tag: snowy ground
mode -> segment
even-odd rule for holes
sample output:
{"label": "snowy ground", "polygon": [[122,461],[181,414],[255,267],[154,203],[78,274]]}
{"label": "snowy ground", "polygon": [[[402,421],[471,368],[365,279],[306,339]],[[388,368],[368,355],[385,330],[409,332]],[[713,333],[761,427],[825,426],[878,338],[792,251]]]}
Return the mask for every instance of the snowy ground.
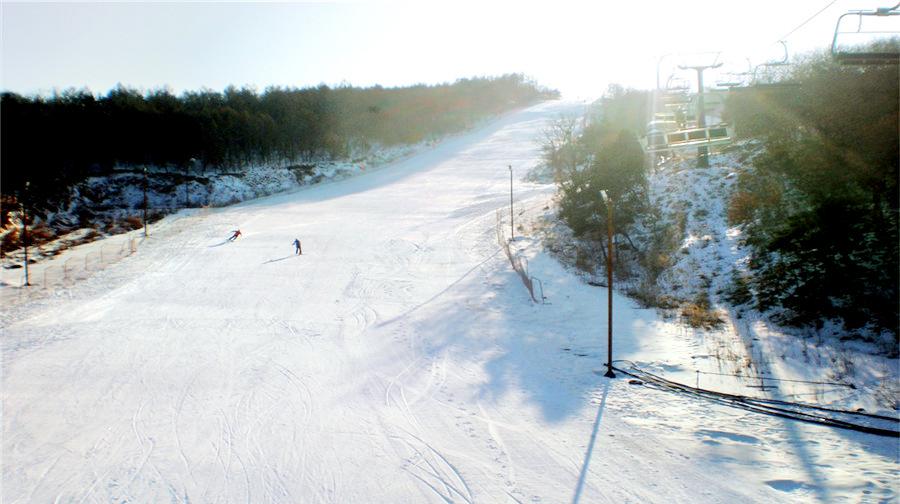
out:
{"label": "snowy ground", "polygon": [[[597,376],[605,355],[606,291],[586,285],[541,250],[537,239],[524,238],[513,243],[529,260],[529,272],[542,280],[549,304],[533,304],[496,241],[495,211],[508,203],[509,163],[522,175],[539,161],[535,139],[546,120],[580,107],[570,103],[547,103],[524,110],[377,172],[199,214],[164,218],[137,252],[69,289],[21,304],[3,314],[2,355],[2,502],[635,502],[896,502],[898,487],[898,441],[748,413]],[[616,295],[616,356],[664,368],[671,362],[691,362],[698,335]],[[552,186],[517,181],[517,204],[523,219],[544,209],[555,190]],[[303,256],[293,256],[290,244],[296,236],[303,241]],[[229,230],[239,227],[245,235],[235,242],[225,242]]]}
{"label": "snowy ground", "polygon": [[[659,282],[664,293],[688,301],[703,292],[710,299],[724,325],[719,330],[696,331],[696,339],[700,345],[692,363],[679,371],[689,372],[715,364],[715,369],[706,370],[751,378],[703,376],[702,380],[718,389],[742,394],[757,395],[750,388],[762,385],[777,387],[770,395],[777,393],[783,399],[815,403],[855,410],[861,408],[896,415],[900,371],[897,360],[884,357],[886,346],[893,344],[893,336],[888,336],[887,343],[871,344],[839,340],[844,333],[839,326],[830,325],[818,332],[810,329],[781,327],[771,322],[771,313],[760,313],[749,306],[731,307],[726,299],[734,273],[749,274],[750,249],[743,244],[741,227],[728,226],[726,210],[739,173],[748,168],[741,150],[711,156],[709,169],[696,169],[694,158],[672,160],[662,165],[651,176],[651,199],[669,222],[683,219],[685,232],[680,248],[673,253],[674,265],[661,276]],[[768,377],[791,381],[764,381]],[[686,381],[692,377],[681,375]]]}
{"label": "snowy ground", "polygon": [[[112,174],[90,177],[70,189],[70,196],[66,207],[35,216],[30,230],[32,243],[28,261],[38,263],[55,256],[75,243],[118,236],[140,225],[144,199],[142,168],[147,168],[147,203],[150,219],[181,211],[182,215],[199,213],[210,207],[219,207],[290,190],[303,186],[340,180],[378,169],[392,162],[433,147],[438,140],[430,139],[418,143],[390,146],[375,145],[365,149],[353,149],[347,159],[309,158],[290,160],[284,159],[232,168],[233,172],[213,169],[181,172],[181,168],[150,166],[118,166]],[[20,248],[0,256],[0,285],[21,286],[24,282],[24,249]],[[0,231],[0,239],[21,227],[21,214],[16,208],[11,214],[12,225]],[[76,230],[56,237],[60,231],[74,229]],[[35,240],[36,230],[45,236]],[[181,175],[190,177],[187,184]]]}

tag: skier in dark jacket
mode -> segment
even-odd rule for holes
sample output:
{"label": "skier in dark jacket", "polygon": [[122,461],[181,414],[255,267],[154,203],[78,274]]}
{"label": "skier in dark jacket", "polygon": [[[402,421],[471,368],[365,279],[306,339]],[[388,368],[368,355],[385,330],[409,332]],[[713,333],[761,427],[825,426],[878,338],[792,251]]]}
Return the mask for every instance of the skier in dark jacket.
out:
{"label": "skier in dark jacket", "polygon": [[234,241],[242,234],[240,230],[239,229],[233,231],[233,235],[227,240],[229,241]]}
{"label": "skier in dark jacket", "polygon": [[294,240],[293,244],[295,248],[295,254],[298,255],[302,255],[302,249],[300,240],[298,238]]}

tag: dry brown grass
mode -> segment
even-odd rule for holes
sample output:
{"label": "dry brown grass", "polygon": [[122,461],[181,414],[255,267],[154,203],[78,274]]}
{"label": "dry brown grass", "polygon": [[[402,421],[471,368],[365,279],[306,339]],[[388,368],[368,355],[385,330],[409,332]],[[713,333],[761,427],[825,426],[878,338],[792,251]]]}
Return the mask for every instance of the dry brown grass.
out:
{"label": "dry brown grass", "polygon": [[665,310],[669,310],[681,307],[682,301],[673,296],[660,294],[658,286],[654,283],[643,282],[636,287],[628,290],[628,296],[637,301],[642,308],[657,308]]}
{"label": "dry brown grass", "polygon": [[682,320],[691,327],[698,328],[712,329],[719,327],[724,324],[724,320],[713,310],[707,304],[687,303],[681,306],[681,312]]}
{"label": "dry brown grass", "polygon": [[[28,226],[28,240],[29,246],[40,246],[57,238],[56,232],[45,224],[42,223],[35,226]],[[22,239],[21,228],[15,227],[10,229],[0,237],[0,250],[6,253],[23,247]]]}
{"label": "dry brown grass", "polygon": [[29,241],[38,244],[42,244],[57,238],[56,232],[45,224],[41,223],[36,226],[29,228]]}
{"label": "dry brown grass", "polygon": [[138,229],[143,226],[141,218],[137,216],[127,216],[123,221],[123,225],[128,228],[132,230]]}
{"label": "dry brown grass", "polygon": [[597,269],[597,262],[591,254],[583,250],[576,249],[575,266],[580,271],[591,274]]}
{"label": "dry brown grass", "polygon": [[0,240],[0,250],[5,253],[15,250],[21,246],[21,242],[18,228],[14,228],[3,234]]}

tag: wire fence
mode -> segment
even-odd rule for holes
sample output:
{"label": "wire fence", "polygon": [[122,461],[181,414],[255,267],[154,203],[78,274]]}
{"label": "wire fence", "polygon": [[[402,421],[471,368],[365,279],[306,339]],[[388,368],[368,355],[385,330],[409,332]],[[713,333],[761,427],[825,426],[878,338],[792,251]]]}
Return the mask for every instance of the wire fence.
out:
{"label": "wire fence", "polygon": [[[40,255],[42,249],[44,255],[57,254],[66,250],[67,259],[29,260],[29,274],[27,280],[29,289],[47,289],[64,286],[70,286],[76,281],[84,279],[114,263],[137,252],[140,241],[140,237],[115,235],[99,241],[92,240],[105,234],[140,229],[144,223],[140,214],[125,213],[93,229],[87,229],[83,236],[63,240],[48,248],[46,244],[30,247],[32,255]],[[7,299],[25,296],[24,288],[26,281],[25,270],[19,263],[11,262],[0,273],[0,280],[6,288],[0,289],[0,297]],[[149,224],[165,216],[186,209],[181,207],[154,207],[147,210]],[[190,208],[188,217],[208,217],[211,207],[205,206],[198,208]]]}
{"label": "wire fence", "polygon": [[138,237],[128,237],[100,244],[96,243],[90,249],[78,252],[70,258],[35,262],[29,265],[28,286],[25,285],[26,281],[24,268],[17,268],[3,271],[3,287],[0,291],[0,302],[7,306],[26,301],[43,291],[71,287],[79,281],[85,280],[100,271],[137,252],[140,241]]}
{"label": "wire fence", "polygon": [[[534,287],[534,282],[528,272],[527,259],[512,252],[510,245],[512,239],[506,239],[504,232],[505,226],[504,226],[502,209],[496,210],[496,225],[497,239],[504,251],[514,270],[519,276],[534,302],[543,302],[544,298],[542,291],[540,300],[535,296]],[[543,290],[541,285],[541,291]]]}
{"label": "wire fence", "polygon": [[[70,286],[79,280],[83,280],[126,257],[136,253],[140,239],[133,237],[128,237],[108,243],[98,244],[91,249],[63,261],[39,262],[29,265],[29,289],[47,289]],[[11,273],[7,273],[4,280],[9,287],[3,291],[23,291],[15,286],[25,284],[24,269],[18,268]],[[7,295],[15,296],[18,292],[6,292]]]}
{"label": "wire fence", "polygon": [[[28,276],[22,264],[24,257],[22,249],[13,252],[19,260],[6,262],[0,270],[0,303],[8,307],[32,299],[41,292],[56,289],[72,287],[76,282],[86,279],[123,259],[136,253],[143,240],[140,231],[126,234],[143,226],[143,217],[127,211],[94,228],[85,229],[75,236],[29,247]],[[168,215],[187,210],[184,216],[165,226],[170,232],[190,224],[194,218],[207,218],[212,210],[208,205],[197,208],[171,207],[155,207],[147,209],[147,221],[151,228],[148,236],[152,236],[153,223]],[[111,235],[98,240],[105,235]]]}

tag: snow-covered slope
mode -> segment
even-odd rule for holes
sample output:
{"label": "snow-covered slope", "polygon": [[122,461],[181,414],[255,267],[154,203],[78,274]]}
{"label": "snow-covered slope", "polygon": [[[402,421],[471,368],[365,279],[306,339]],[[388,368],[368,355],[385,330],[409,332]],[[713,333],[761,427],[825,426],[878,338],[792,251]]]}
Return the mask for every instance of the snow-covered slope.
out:
{"label": "snow-covered slope", "polygon": [[[724,408],[596,375],[605,356],[606,291],[586,285],[541,251],[536,240],[524,238],[513,243],[529,261],[529,272],[542,279],[549,304],[533,304],[496,241],[495,211],[508,203],[509,164],[521,175],[538,162],[537,137],[546,120],[580,105],[548,102],[512,115],[375,173],[211,211],[208,215],[164,219],[136,253],[70,289],[6,313],[2,338],[2,502],[611,502],[747,502],[895,500],[897,466],[897,442]],[[690,358],[695,336],[616,295],[616,356],[648,362]],[[516,205],[524,218],[545,208],[555,187],[517,181]],[[303,256],[293,256],[293,238],[302,239]],[[244,235],[233,243],[224,240],[235,227]]]}
{"label": "snow-covered slope", "polygon": [[[374,145],[364,150],[354,149],[346,159],[306,158],[294,160],[283,159],[237,167],[228,170],[215,168],[182,172],[181,168],[150,166],[117,166],[111,174],[90,177],[70,188],[66,205],[51,211],[39,204],[44,211],[33,214],[30,226],[31,246],[28,260],[38,262],[56,256],[61,249],[68,248],[73,241],[91,241],[121,234],[140,226],[144,206],[145,186],[149,219],[153,222],[159,217],[181,211],[188,214],[200,212],[207,208],[226,206],[247,200],[296,189],[302,186],[337,181],[381,168],[385,165],[434,146],[437,140],[429,139],[418,143],[390,146]],[[8,250],[0,259],[0,285],[18,286],[24,284],[24,249]],[[21,247],[18,236],[22,215],[17,204],[5,209],[10,215],[11,226],[0,230],[0,242],[13,232],[12,243]],[[81,239],[72,240],[71,232]]]}
{"label": "snow-covered slope", "polygon": [[783,327],[772,322],[772,313],[761,313],[747,303],[736,307],[727,300],[735,275],[744,276],[752,274],[748,265],[752,250],[743,241],[742,228],[728,225],[726,213],[738,174],[751,168],[739,149],[710,156],[710,168],[696,169],[694,159],[673,160],[664,164],[650,176],[652,202],[662,210],[663,218],[674,225],[677,220],[683,222],[684,232],[680,248],[673,253],[674,263],[658,280],[664,293],[673,297],[690,300],[700,295],[708,298],[723,323],[718,330],[698,331],[697,341],[706,343],[698,348],[694,363],[685,370],[703,369],[708,363],[696,361],[714,359],[716,369],[707,370],[741,375],[747,379],[726,378],[716,386],[733,392],[749,394],[748,386],[773,386],[788,398],[849,409],[884,410],[895,415],[900,391],[898,359],[885,357],[885,347],[893,344],[893,336],[869,344],[841,338],[847,333],[833,322],[820,329]]}

